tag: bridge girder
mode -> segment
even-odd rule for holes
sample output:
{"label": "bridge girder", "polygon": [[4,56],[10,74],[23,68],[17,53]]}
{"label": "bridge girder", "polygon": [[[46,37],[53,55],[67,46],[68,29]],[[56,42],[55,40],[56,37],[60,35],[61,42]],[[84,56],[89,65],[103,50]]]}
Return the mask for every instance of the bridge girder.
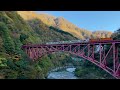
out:
{"label": "bridge girder", "polygon": [[[36,60],[47,54],[49,54],[53,52],[63,51],[64,52],[68,52],[75,55],[79,56],[93,63],[107,72],[116,78],[120,78],[120,68],[119,57],[118,52],[119,54],[118,46],[120,43],[120,41],[116,41],[118,42],[105,42],[89,43],[80,43],[64,44],[52,44],[44,45],[46,44],[42,45],[23,45],[22,47],[25,51],[31,60],[35,61]],[[106,52],[106,47],[108,46],[110,47]]]}

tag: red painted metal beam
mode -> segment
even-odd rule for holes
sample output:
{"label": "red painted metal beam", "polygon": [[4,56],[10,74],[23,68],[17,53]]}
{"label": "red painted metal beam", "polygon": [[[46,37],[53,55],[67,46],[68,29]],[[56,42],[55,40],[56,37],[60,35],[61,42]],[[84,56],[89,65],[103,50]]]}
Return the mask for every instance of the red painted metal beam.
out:
{"label": "red painted metal beam", "polygon": [[[22,48],[27,53],[31,60],[36,60],[49,53],[61,51],[65,52],[69,52],[70,53],[81,57],[93,63],[107,72],[116,78],[120,78],[120,68],[119,57],[118,52],[119,54],[118,46],[120,43],[120,41],[116,40],[113,40],[109,41],[100,41],[89,43],[91,42],[85,43],[75,43],[59,44],[44,44],[28,45],[23,45]],[[110,45],[110,47],[108,51],[106,53],[105,49],[105,46],[108,46],[106,45]],[[113,66],[111,66],[109,65],[109,61],[110,63],[111,61]],[[99,49],[100,50],[96,52],[95,48]],[[95,54],[98,54],[99,57],[96,57]]]}

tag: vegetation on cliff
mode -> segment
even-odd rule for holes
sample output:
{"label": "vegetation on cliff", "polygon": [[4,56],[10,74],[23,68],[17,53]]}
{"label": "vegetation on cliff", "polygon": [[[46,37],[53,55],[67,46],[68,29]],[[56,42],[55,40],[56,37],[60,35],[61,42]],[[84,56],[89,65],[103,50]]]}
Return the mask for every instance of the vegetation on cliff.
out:
{"label": "vegetation on cliff", "polygon": [[[63,19],[61,20],[60,18],[60,21],[56,19],[56,21],[52,24],[54,20],[53,19],[56,17],[47,16],[51,17],[52,22],[51,22],[47,24],[48,21],[46,21],[46,23],[43,21],[47,19],[45,15],[40,16],[45,18],[44,19],[44,20],[41,19],[40,19],[39,15],[37,16],[33,14],[31,16],[33,17],[31,17],[24,15],[24,17],[20,15],[15,11],[0,11],[0,78],[3,79],[38,79],[45,78],[47,74],[47,72],[53,68],[60,66],[66,65],[69,62],[74,63],[72,64],[76,65],[80,63],[73,62],[69,54],[65,53],[60,53],[60,52],[44,56],[44,57],[35,62],[30,61],[26,54],[21,48],[22,45],[30,42],[34,44],[37,43],[43,43],[55,41],[63,41],[79,39],[84,39],[88,37],[93,37],[91,32],[88,31],[83,29],[75,28],[74,25],[72,25],[65,20]],[[107,36],[107,33],[104,32],[102,37],[109,37],[109,35]],[[62,27],[60,23],[64,23],[63,27]],[[28,19],[23,18],[25,17],[28,17]],[[56,23],[58,23],[58,26],[56,26]],[[73,28],[72,30],[71,25]],[[120,37],[118,36],[117,36],[118,38]],[[69,31],[68,29],[69,26]]]}
{"label": "vegetation on cliff", "polygon": [[[56,30],[50,29],[49,26],[48,26],[41,21],[37,19],[26,21],[18,14],[14,11],[1,11],[0,14],[0,78],[11,79],[21,78],[25,79],[29,78],[30,79],[41,78],[45,78],[45,76],[48,71],[51,67],[55,67],[57,65],[63,65],[58,63],[60,63],[60,60],[68,59],[67,58],[65,54],[60,57],[59,56],[59,61],[58,59],[58,55],[53,55],[46,56],[36,62],[35,63],[30,61],[26,54],[21,48],[22,45],[27,43],[30,42],[34,44],[37,43],[43,43],[51,41],[62,40],[67,40],[76,39],[75,37],[65,32],[62,32],[62,33]],[[59,55],[61,55],[60,53]],[[53,59],[50,59],[51,58]]]}

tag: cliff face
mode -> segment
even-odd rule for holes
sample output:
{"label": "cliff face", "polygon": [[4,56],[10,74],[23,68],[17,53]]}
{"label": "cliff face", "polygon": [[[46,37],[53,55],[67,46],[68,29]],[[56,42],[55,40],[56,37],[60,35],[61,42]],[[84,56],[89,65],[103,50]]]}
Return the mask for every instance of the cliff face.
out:
{"label": "cliff face", "polygon": [[70,33],[80,39],[85,39],[86,38],[85,35],[89,37],[90,37],[91,33],[90,31],[84,30],[79,28],[70,22],[65,19],[61,17],[59,17],[55,19],[56,27]]}

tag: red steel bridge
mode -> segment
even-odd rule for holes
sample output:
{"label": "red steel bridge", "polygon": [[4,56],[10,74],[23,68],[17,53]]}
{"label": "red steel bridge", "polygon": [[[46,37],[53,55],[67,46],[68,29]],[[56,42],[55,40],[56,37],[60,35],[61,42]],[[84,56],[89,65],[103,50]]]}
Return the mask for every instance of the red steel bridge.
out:
{"label": "red steel bridge", "polygon": [[53,43],[43,44],[33,44],[23,45],[22,48],[27,54],[31,60],[35,61],[39,58],[40,58],[45,55],[48,54],[55,52],[59,52],[60,51],[64,52],[68,52],[68,53],[76,55],[83,58],[84,59],[89,61],[93,63],[107,72],[113,76],[118,79],[120,79],[120,66],[119,51],[118,47],[120,46],[120,40],[108,40],[104,41],[88,42],[82,42],[66,43],[55,43],[51,44]]}

